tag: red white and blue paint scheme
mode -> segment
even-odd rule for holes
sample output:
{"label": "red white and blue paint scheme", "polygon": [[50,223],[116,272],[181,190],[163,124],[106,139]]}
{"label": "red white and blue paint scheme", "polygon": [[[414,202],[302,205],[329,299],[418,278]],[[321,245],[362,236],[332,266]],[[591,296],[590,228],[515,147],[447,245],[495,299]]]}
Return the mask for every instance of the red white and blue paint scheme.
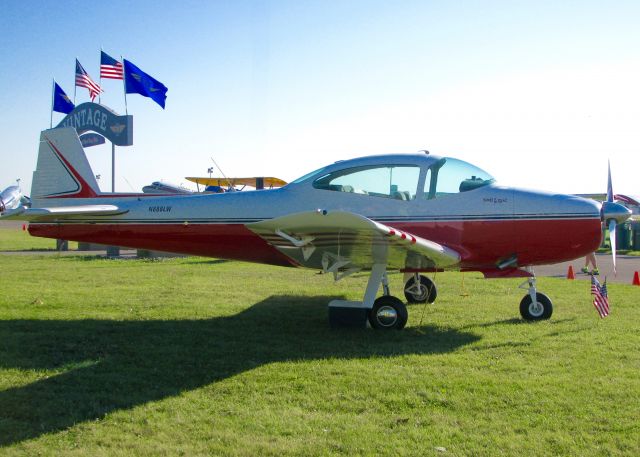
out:
{"label": "red white and blue paint scheme", "polygon": [[[465,161],[423,153],[372,156],[337,162],[308,174],[279,189],[218,194],[165,195],[101,193],[75,130],[69,127],[42,131],[37,166],[33,179],[31,208],[21,207],[3,212],[3,216],[30,221],[29,232],[34,236],[101,243],[120,246],[317,269],[340,278],[361,270],[372,272],[362,302],[332,301],[329,308],[361,310],[374,328],[402,328],[408,319],[405,303],[389,294],[387,271],[396,270],[406,273],[405,298],[410,302],[432,302],[437,294],[433,282],[419,273],[447,270],[479,271],[489,278],[527,277],[528,291],[520,305],[521,316],[529,321],[550,318],[553,304],[544,294],[537,292],[532,266],[576,259],[596,250],[601,242],[603,222],[627,220],[629,210],[614,203],[604,204],[574,196],[547,193],[499,186],[490,175]],[[384,292],[376,299],[381,284]]]}

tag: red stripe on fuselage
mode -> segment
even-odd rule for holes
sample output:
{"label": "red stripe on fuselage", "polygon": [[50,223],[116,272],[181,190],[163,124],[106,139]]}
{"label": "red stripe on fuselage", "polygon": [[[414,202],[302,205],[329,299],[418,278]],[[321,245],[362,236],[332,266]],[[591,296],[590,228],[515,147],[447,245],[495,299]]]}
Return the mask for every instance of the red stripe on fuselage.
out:
{"label": "red stripe on fuselage", "polygon": [[519,266],[551,264],[574,259],[595,251],[600,245],[602,237],[601,223],[599,219],[592,219],[558,219],[462,221],[419,223],[394,223],[394,227],[425,239],[433,241],[459,252],[461,256],[461,267],[473,269],[482,269],[495,266],[499,260],[516,254]]}
{"label": "red stripe on fuselage", "polygon": [[[596,250],[600,244],[602,235],[600,220],[593,219],[510,220],[504,221],[469,221],[394,223],[395,228],[451,248],[461,254],[461,268],[482,270],[495,267],[499,260],[515,254],[519,265],[551,264],[578,258]],[[114,224],[105,223],[95,224],[29,224],[29,232],[36,236],[97,243],[221,258],[234,259],[278,265],[292,265],[292,261],[242,224],[155,224],[151,222],[147,224],[132,223]]]}
{"label": "red stripe on fuselage", "polygon": [[292,267],[293,262],[270,245],[241,224],[230,225],[214,224],[71,224],[44,224],[30,223],[28,232],[34,236],[44,237],[127,247],[171,252],[185,254],[247,261]]}

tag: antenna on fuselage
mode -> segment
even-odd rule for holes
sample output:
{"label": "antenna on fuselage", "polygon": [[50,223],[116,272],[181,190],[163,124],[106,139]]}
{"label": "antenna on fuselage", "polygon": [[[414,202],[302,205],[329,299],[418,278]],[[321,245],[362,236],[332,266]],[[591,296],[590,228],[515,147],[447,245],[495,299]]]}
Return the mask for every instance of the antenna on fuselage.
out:
{"label": "antenna on fuselage", "polygon": [[430,153],[428,150],[424,149],[422,150],[417,151],[419,152],[423,152],[427,155],[431,154]]}

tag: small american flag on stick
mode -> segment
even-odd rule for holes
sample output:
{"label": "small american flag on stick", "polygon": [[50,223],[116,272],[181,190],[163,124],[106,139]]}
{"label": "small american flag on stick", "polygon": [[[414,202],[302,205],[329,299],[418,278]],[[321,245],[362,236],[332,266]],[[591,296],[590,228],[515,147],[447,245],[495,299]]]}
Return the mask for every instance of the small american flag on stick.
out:
{"label": "small american flag on stick", "polygon": [[606,281],[601,285],[595,277],[596,276],[592,276],[591,281],[591,293],[594,298],[593,304],[599,314],[601,318],[603,318],[609,315],[609,303],[607,291]]}
{"label": "small american flag on stick", "polygon": [[122,63],[113,58],[101,50],[100,78],[113,79],[123,80],[123,67]]}
{"label": "small american flag on stick", "polygon": [[83,87],[88,89],[92,101],[103,91],[99,84],[98,84],[93,81],[77,59],[76,60],[76,66],[75,85],[78,87]]}

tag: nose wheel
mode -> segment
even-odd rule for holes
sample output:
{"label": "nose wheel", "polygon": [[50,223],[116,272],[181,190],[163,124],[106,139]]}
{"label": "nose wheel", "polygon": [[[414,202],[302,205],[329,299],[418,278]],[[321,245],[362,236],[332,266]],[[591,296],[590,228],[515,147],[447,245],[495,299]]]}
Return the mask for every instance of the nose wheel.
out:
{"label": "nose wheel", "polygon": [[520,303],[520,313],[523,319],[529,321],[536,321],[549,319],[553,312],[553,305],[551,299],[546,295],[536,290],[536,281],[534,276],[520,286],[520,288],[526,288],[525,285],[528,284],[529,293],[523,297]]}

